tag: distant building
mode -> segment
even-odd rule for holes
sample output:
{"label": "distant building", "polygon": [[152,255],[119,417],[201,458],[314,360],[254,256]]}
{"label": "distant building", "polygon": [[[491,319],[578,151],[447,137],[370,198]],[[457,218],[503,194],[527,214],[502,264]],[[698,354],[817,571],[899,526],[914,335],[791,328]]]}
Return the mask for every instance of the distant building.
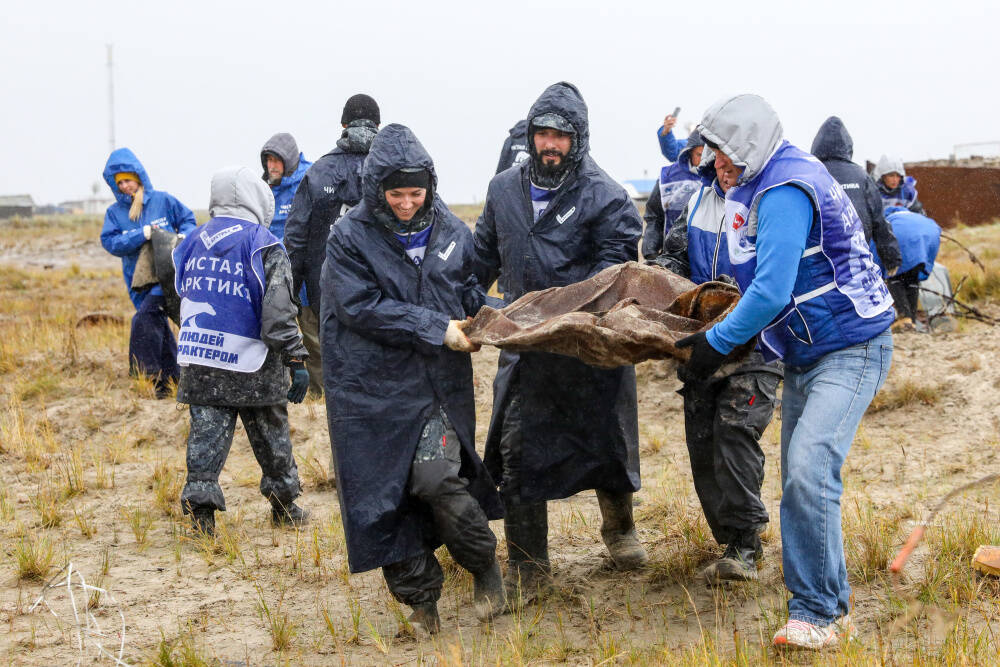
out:
{"label": "distant building", "polygon": [[32,217],[35,205],[31,196],[26,193],[21,195],[0,195],[0,219],[5,219],[15,217]]}
{"label": "distant building", "polygon": [[113,204],[115,200],[95,197],[91,197],[83,200],[72,200],[61,202],[57,206],[65,212],[80,215],[103,215],[109,206]]}
{"label": "distant building", "polygon": [[637,203],[645,204],[651,190],[657,182],[657,179],[630,179],[621,183],[631,199]]}

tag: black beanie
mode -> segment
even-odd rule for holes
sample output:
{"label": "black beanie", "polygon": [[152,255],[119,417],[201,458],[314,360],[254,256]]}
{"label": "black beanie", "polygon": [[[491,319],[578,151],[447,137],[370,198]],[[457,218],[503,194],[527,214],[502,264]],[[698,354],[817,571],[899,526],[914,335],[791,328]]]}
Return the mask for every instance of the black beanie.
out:
{"label": "black beanie", "polygon": [[405,168],[393,172],[382,181],[383,189],[387,191],[398,188],[419,188],[430,189],[431,185],[431,175],[426,169],[420,168]]}
{"label": "black beanie", "polygon": [[372,121],[377,125],[381,124],[380,117],[380,111],[378,105],[373,98],[365,94],[356,94],[348,99],[344,107],[341,122],[344,126],[355,120],[363,119]]}

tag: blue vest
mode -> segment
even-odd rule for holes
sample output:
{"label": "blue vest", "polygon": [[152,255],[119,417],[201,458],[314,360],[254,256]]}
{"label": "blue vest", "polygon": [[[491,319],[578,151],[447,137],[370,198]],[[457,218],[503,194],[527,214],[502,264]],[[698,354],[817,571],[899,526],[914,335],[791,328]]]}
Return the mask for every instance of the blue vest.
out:
{"label": "blue vest", "polygon": [[687,217],[688,233],[688,255],[690,270],[690,279],[698,285],[716,279],[722,275],[733,276],[724,232],[725,196],[716,182],[702,187],[693,201]]}
{"label": "blue vest", "polygon": [[891,191],[887,191],[882,188],[885,186],[879,187],[879,192],[882,198],[884,209],[895,206],[901,207],[909,209],[918,199],[918,193],[915,187],[916,181],[913,177],[905,176],[901,184]]}
{"label": "blue vest", "polygon": [[726,202],[726,233],[730,258],[735,278],[742,292],[746,291],[754,278],[756,266],[757,215],[761,197],[772,188],[790,184],[799,187],[809,196],[814,208],[814,221],[798,269],[795,285],[787,305],[757,337],[766,360],[784,359],[790,365],[801,366],[813,363],[826,354],[870,339],[887,329],[894,319],[891,297],[866,242],[861,221],[842,188],[817,158],[784,141],[760,172],[748,182],[729,189]]}
{"label": "blue vest", "polygon": [[683,211],[689,200],[703,184],[702,178],[699,174],[691,172],[689,168],[690,151],[682,152],[677,162],[662,168],[658,183],[661,202],[664,213],[665,228],[664,233],[669,230],[671,225]]}
{"label": "blue vest", "polygon": [[261,307],[266,285],[262,256],[264,248],[280,244],[277,238],[261,225],[236,218],[217,217],[183,240],[173,252],[176,290],[181,299],[177,362],[182,366],[193,364],[246,373],[257,371],[263,365],[268,350],[261,338]]}

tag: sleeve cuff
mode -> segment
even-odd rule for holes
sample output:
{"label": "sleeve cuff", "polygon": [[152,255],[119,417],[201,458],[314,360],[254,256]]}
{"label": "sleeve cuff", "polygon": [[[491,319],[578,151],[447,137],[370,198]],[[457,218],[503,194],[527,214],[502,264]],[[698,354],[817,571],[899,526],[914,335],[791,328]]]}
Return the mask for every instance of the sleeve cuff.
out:
{"label": "sleeve cuff", "polygon": [[718,325],[711,328],[706,334],[706,340],[718,353],[727,355],[732,352],[734,346],[729,346],[722,342],[716,331]]}

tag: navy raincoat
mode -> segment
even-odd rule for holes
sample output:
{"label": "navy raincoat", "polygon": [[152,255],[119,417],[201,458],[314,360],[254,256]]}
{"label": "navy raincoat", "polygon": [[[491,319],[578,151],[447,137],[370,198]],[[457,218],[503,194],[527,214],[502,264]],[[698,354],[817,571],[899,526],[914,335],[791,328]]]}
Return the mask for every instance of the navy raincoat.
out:
{"label": "navy raincoat", "polygon": [[[485,208],[475,228],[476,273],[480,285],[491,285],[498,277],[505,288],[504,300],[509,303],[529,292],[579,282],[610,266],[636,260],[642,224],[637,210],[622,186],[607,175],[589,156],[589,130],[586,104],[575,87],[565,82],[548,87],[531,108],[528,119],[553,112],[568,120],[576,130],[570,156],[578,161],[536,223],[529,191],[530,159],[495,176],[489,185]],[[493,415],[486,447],[486,464],[493,477],[500,480],[502,467],[499,444],[508,393],[516,376],[522,399],[522,453],[520,473],[520,499],[524,503],[568,497],[582,490],[596,488],[613,492],[632,492],[640,487],[635,367],[625,366],[610,370],[598,369],[570,357],[540,352],[513,353],[502,351],[494,387]]]}
{"label": "navy raincoat", "polygon": [[503,144],[495,173],[499,173],[529,158],[529,153],[527,143],[527,120],[519,120],[509,131],[509,133]]}
{"label": "navy raincoat", "polygon": [[380,131],[373,143],[362,174],[363,202],[336,222],[327,242],[322,281],[322,352],[327,408],[350,571],[360,572],[414,557],[440,545],[429,508],[408,495],[407,481],[422,428],[439,407],[443,408],[462,442],[461,476],[469,482],[469,493],[479,501],[490,520],[503,516],[498,491],[474,448],[475,410],[470,354],[450,350],[442,344],[448,321],[474,315],[488,299],[472,274],[473,245],[470,230],[435,196],[433,228],[423,262],[419,267],[409,259],[397,238],[374,218],[380,182],[402,167],[424,167],[433,173],[433,161],[409,129],[393,123]]}
{"label": "navy raincoat", "polygon": [[[146,241],[142,230],[145,225],[163,228],[176,233],[189,234],[196,226],[195,216],[191,210],[170,194],[154,189],[144,167],[129,148],[121,148],[113,151],[109,157],[103,172],[103,177],[117,200],[107,210],[100,237],[103,248],[113,255],[121,257],[124,280],[132,302],[138,308],[146,294],[163,294],[158,285],[148,290],[137,291],[132,289],[131,284],[141,247]],[[121,192],[116,185],[114,175],[122,172],[132,172],[138,175],[144,190],[142,212],[136,221],[129,220],[129,211],[132,204],[132,197]]]}

